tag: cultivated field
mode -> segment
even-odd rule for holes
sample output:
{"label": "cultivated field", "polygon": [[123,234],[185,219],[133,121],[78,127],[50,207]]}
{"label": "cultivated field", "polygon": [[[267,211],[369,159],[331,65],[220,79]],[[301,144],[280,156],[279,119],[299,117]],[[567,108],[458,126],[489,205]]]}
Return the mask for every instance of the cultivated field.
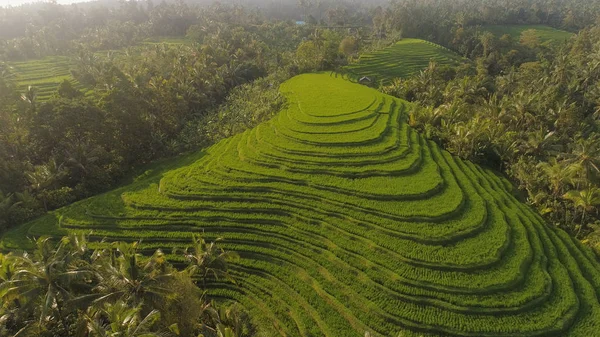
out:
{"label": "cultivated field", "polygon": [[435,61],[440,65],[455,65],[462,61],[461,57],[455,53],[443,47],[427,41],[416,39],[404,39],[391,46],[382,50],[373,53],[363,54],[357,63],[345,67],[345,69],[354,80],[366,76],[377,82],[381,81],[388,83],[395,78],[402,78],[411,76],[426,68],[431,60]]}
{"label": "cultivated field", "polygon": [[542,43],[548,43],[561,42],[570,39],[573,35],[573,33],[542,25],[491,25],[489,26],[484,26],[482,29],[490,32],[499,37],[505,34],[509,35],[514,39],[518,40],[522,32],[526,30],[534,29]]}
{"label": "cultivated field", "polygon": [[77,88],[82,89],[82,86],[74,79],[70,73],[71,66],[67,57],[55,56],[57,57],[47,57],[43,59],[18,62],[9,62],[17,82],[17,88],[20,93],[25,93],[30,85],[36,89],[38,101],[44,101],[50,98],[57,90],[59,84],[65,80],[70,81]]}
{"label": "cultivated field", "polygon": [[[56,92],[60,83],[66,80],[70,81],[76,88],[84,92],[89,91],[75,79],[73,77],[70,72],[74,67],[68,57],[60,56],[54,56],[41,59],[15,62],[7,62],[11,68],[17,82],[17,90],[21,93],[25,93],[30,85],[36,89],[38,102],[43,102],[51,98]],[[175,46],[185,44],[192,44],[190,40],[183,38],[176,39],[176,38],[160,37],[142,42],[140,45],[145,46],[163,44],[170,46]],[[94,53],[100,57],[104,57],[110,51],[103,51]],[[122,49],[111,52],[123,53]]]}
{"label": "cultivated field", "polygon": [[404,336],[597,336],[600,329],[600,264],[592,252],[571,239],[567,234],[543,223],[541,217],[512,196],[510,184],[489,171],[453,156],[421,137],[405,123],[407,103],[329,74],[308,74],[289,79],[280,89],[289,97],[289,106],[271,121],[219,143],[179,169],[141,179],[133,185],[73,205],[18,229],[4,238],[5,248],[24,247],[26,235],[62,235],[67,232],[89,233],[99,247],[101,239],[133,241],[143,238],[142,247],[148,250],[186,246],[193,233],[203,232],[208,241],[222,236],[224,248],[239,252],[242,258],[232,269],[239,286],[214,283],[209,288],[212,296],[239,301],[256,317],[265,336],[363,336],[367,330],[374,336],[395,336],[404,329]]}

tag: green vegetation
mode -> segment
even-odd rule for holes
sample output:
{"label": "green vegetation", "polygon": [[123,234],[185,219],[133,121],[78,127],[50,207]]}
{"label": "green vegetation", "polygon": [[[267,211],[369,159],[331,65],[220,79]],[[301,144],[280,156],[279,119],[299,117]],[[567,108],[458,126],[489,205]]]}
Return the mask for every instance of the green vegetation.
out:
{"label": "green vegetation", "polygon": [[518,40],[521,39],[523,33],[529,30],[533,30],[536,35],[542,43],[559,43],[569,39],[574,35],[573,33],[542,25],[487,25],[482,27],[483,30],[491,32],[499,38],[505,34],[507,34],[514,39]]}
{"label": "green vegetation", "polygon": [[192,39],[184,37],[175,36],[173,37],[161,37],[149,38],[147,39],[142,42],[143,44],[154,45],[160,44],[175,45],[179,45],[190,44],[194,42]]}
{"label": "green vegetation", "polygon": [[[48,56],[47,60],[58,59],[61,77],[54,78],[51,66],[39,66],[38,56],[15,63],[32,69],[29,81],[21,83],[9,66],[13,61],[0,62],[0,232],[41,215],[45,212],[112,189],[135,170],[154,161],[199,149],[231,135],[245,130],[271,117],[284,102],[277,89],[280,83],[298,72],[296,50],[300,42],[318,40],[316,66],[331,65],[333,60],[345,61],[339,56],[338,47],[344,35],[331,31],[311,37],[312,29],[297,26],[292,22],[264,21],[263,25],[254,25],[255,13],[238,8],[236,17],[230,17],[230,6],[217,6],[193,10],[195,21],[185,21],[187,14],[182,3],[159,6],[151,11],[156,17],[168,18],[168,23],[185,23],[189,35],[152,35],[154,43],[145,43],[136,39],[126,46],[121,46],[145,24],[131,25],[108,39],[98,35],[65,52],[68,56]],[[36,85],[30,91],[27,83],[37,77],[48,83],[42,96]],[[88,92],[68,80],[71,74]],[[12,48],[13,44],[8,43],[0,47]],[[165,40],[157,36],[171,36]]]}
{"label": "green vegetation", "polygon": [[566,230],[600,252],[600,189],[600,162],[598,104],[600,95],[591,89],[600,83],[600,75],[592,70],[599,59],[593,51],[600,47],[600,26],[591,26],[564,42],[557,41],[558,45],[540,43],[538,38],[515,40],[486,32],[479,35],[463,32],[462,39],[467,43],[476,39],[480,45],[473,50],[471,55],[475,62],[450,69],[443,69],[434,63],[417,76],[397,81],[381,88],[384,92],[416,103],[411,112],[410,123],[429,138],[434,139],[455,155],[490,166],[506,174],[545,218],[547,222]]}
{"label": "green vegetation", "polygon": [[[27,248],[26,236],[88,234],[93,248],[106,248],[109,241],[140,241],[139,250],[148,252],[186,247],[191,233],[202,232],[208,241],[223,238],[222,247],[240,254],[240,261],[230,266],[229,273],[240,288],[214,282],[207,289],[210,296],[236,300],[247,309],[264,335],[314,336],[354,336],[369,331],[372,336],[408,335],[509,336],[592,336],[600,326],[600,265],[591,252],[560,231],[547,226],[535,212],[512,197],[510,184],[491,172],[453,156],[413,131],[406,123],[408,103],[326,73],[297,76],[280,86],[289,103],[276,117],[258,127],[219,142],[193,163],[164,173],[157,171],[129,186],[56,211],[4,236],[4,249]],[[176,254],[167,254],[172,261],[184,261]]]}
{"label": "green vegetation", "polygon": [[70,70],[72,66],[67,57],[54,56],[36,60],[13,62],[8,63],[13,76],[17,83],[17,90],[22,93],[26,93],[29,89],[29,87],[33,87],[38,101],[45,101],[52,97],[56,92],[60,84],[65,80],[71,82],[72,86],[78,89],[83,89],[83,86],[71,75]]}
{"label": "green vegetation", "polygon": [[25,336],[48,337],[54,336],[93,337],[117,336],[130,337],[159,337],[194,336],[219,337],[248,337],[253,331],[243,310],[237,305],[219,305],[205,298],[203,289],[215,281],[229,278],[228,263],[239,258],[235,253],[224,251],[217,242],[207,242],[197,234],[191,238],[190,247],[180,252],[188,267],[179,270],[171,265],[159,249],[145,258],[136,243],[115,242],[106,249],[90,249],[84,236],[69,235],[56,240],[46,237],[38,238],[30,254],[0,254],[0,311],[2,318],[0,332],[1,336]]}
{"label": "green vegetation", "polygon": [[[7,64],[16,83],[18,92],[25,93],[29,91],[30,87],[34,90],[37,102],[45,102],[55,95],[60,85],[63,81],[69,81],[72,87],[83,92],[91,92],[82,85],[78,80],[74,78],[71,71],[77,69],[78,64],[81,60],[73,61],[69,58],[64,56],[47,56],[42,59],[38,59],[25,61],[9,62]],[[193,41],[185,38],[169,37],[156,37],[158,38],[148,39],[141,43],[142,46],[166,45],[175,47],[181,45],[190,45]],[[123,50],[116,50],[112,51],[99,51],[94,53],[94,57],[99,58],[105,58],[107,53],[114,55],[123,54]],[[144,49],[133,46],[127,53],[141,54]]]}
{"label": "green vegetation", "polygon": [[[22,337],[169,336],[238,337],[263,336],[490,336],[589,337],[600,331],[600,77],[600,0],[548,1],[440,0],[248,0],[198,1],[115,1],[67,6],[49,2],[0,9],[0,251],[0,302],[0,336]],[[359,81],[381,91],[352,83]]]}
{"label": "green vegetation", "polygon": [[443,47],[430,42],[418,39],[404,39],[389,47],[375,52],[361,55],[357,63],[348,66],[344,68],[355,79],[359,79],[364,76],[368,77],[373,81],[388,84],[395,78],[405,78],[414,75],[427,67],[431,60],[441,65],[447,65],[452,66],[461,62],[461,58],[453,52]]}

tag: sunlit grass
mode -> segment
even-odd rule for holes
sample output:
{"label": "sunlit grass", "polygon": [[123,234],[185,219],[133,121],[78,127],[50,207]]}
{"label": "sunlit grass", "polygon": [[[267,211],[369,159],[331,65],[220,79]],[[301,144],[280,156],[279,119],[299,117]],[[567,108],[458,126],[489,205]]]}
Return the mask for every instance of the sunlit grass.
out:
{"label": "sunlit grass", "polygon": [[369,77],[371,81],[378,82],[388,83],[395,78],[404,78],[409,77],[419,72],[427,67],[430,61],[434,61],[441,66],[446,65],[455,65],[462,62],[462,58],[455,53],[443,47],[427,41],[407,38],[402,40],[387,48],[371,53],[361,55],[357,63],[349,65],[344,69],[355,79],[359,79],[363,77]]}

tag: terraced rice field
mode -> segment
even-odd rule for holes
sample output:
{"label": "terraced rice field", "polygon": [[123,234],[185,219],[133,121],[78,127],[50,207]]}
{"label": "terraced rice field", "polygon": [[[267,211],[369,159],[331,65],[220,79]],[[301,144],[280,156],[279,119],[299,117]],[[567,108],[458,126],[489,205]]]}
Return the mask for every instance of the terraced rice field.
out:
{"label": "terraced rice field", "polygon": [[46,101],[56,92],[58,87],[65,79],[71,82],[77,89],[83,89],[83,86],[76,81],[70,73],[71,66],[67,57],[54,56],[56,57],[47,57],[43,59],[18,62],[10,62],[9,65],[13,68],[13,72],[16,76],[17,88],[20,93],[25,93],[30,85],[36,89],[38,101]]}
{"label": "terraced rice field", "polygon": [[345,67],[345,69],[354,80],[366,76],[377,82],[389,83],[395,78],[402,78],[409,77],[417,73],[426,68],[429,64],[430,60],[436,61],[439,65],[456,65],[462,61],[461,57],[448,49],[428,41],[417,39],[404,39],[389,47],[379,51],[362,55],[357,63]]}
{"label": "terraced rice field", "polygon": [[[37,60],[32,60],[17,62],[9,62],[17,82],[17,88],[20,93],[25,93],[29,86],[35,87],[37,94],[37,101],[44,102],[51,98],[56,92],[58,87],[65,79],[71,82],[74,87],[84,92],[90,92],[71,75],[70,71],[73,67],[68,57],[58,56],[53,56]],[[173,46],[192,43],[192,41],[184,38],[178,38],[158,37],[154,39],[142,42],[141,46],[164,44],[169,46]],[[99,57],[104,57],[108,51],[96,52]],[[115,53],[122,53],[122,50],[116,50]]]}
{"label": "terraced rice field", "polygon": [[542,25],[492,25],[488,26],[484,26],[482,29],[490,32],[498,37],[507,34],[518,41],[522,32],[526,30],[533,29],[535,30],[541,42],[546,44],[560,42],[570,39],[574,34],[569,32]]}
{"label": "terraced rice field", "polygon": [[147,250],[185,246],[193,233],[204,232],[208,240],[222,236],[225,248],[239,252],[242,258],[232,269],[240,287],[217,283],[211,284],[209,295],[240,301],[257,320],[264,336],[363,336],[365,331],[380,336],[464,336],[597,336],[600,329],[600,263],[591,251],[571,239],[567,234],[546,225],[539,215],[513,197],[510,184],[489,171],[455,157],[419,135],[405,123],[407,103],[329,74],[306,74],[291,79],[281,87],[290,104],[271,121],[214,145],[193,163],[99,197],[80,202],[23,227],[3,238],[4,248],[23,247],[25,235],[61,235],[67,232],[92,233],[91,240],[133,240],[143,239],[142,246]]}

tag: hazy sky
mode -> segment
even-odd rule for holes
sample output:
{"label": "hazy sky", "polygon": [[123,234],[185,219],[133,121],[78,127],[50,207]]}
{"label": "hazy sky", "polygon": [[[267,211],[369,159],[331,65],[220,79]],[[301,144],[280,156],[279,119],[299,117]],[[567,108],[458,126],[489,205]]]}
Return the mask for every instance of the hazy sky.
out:
{"label": "hazy sky", "polygon": [[[0,6],[7,6],[9,5],[14,6],[26,3],[37,2],[48,2],[48,0],[0,0]],[[58,3],[63,4],[68,4],[76,2],[81,2],[88,1],[90,0],[57,0]]]}

